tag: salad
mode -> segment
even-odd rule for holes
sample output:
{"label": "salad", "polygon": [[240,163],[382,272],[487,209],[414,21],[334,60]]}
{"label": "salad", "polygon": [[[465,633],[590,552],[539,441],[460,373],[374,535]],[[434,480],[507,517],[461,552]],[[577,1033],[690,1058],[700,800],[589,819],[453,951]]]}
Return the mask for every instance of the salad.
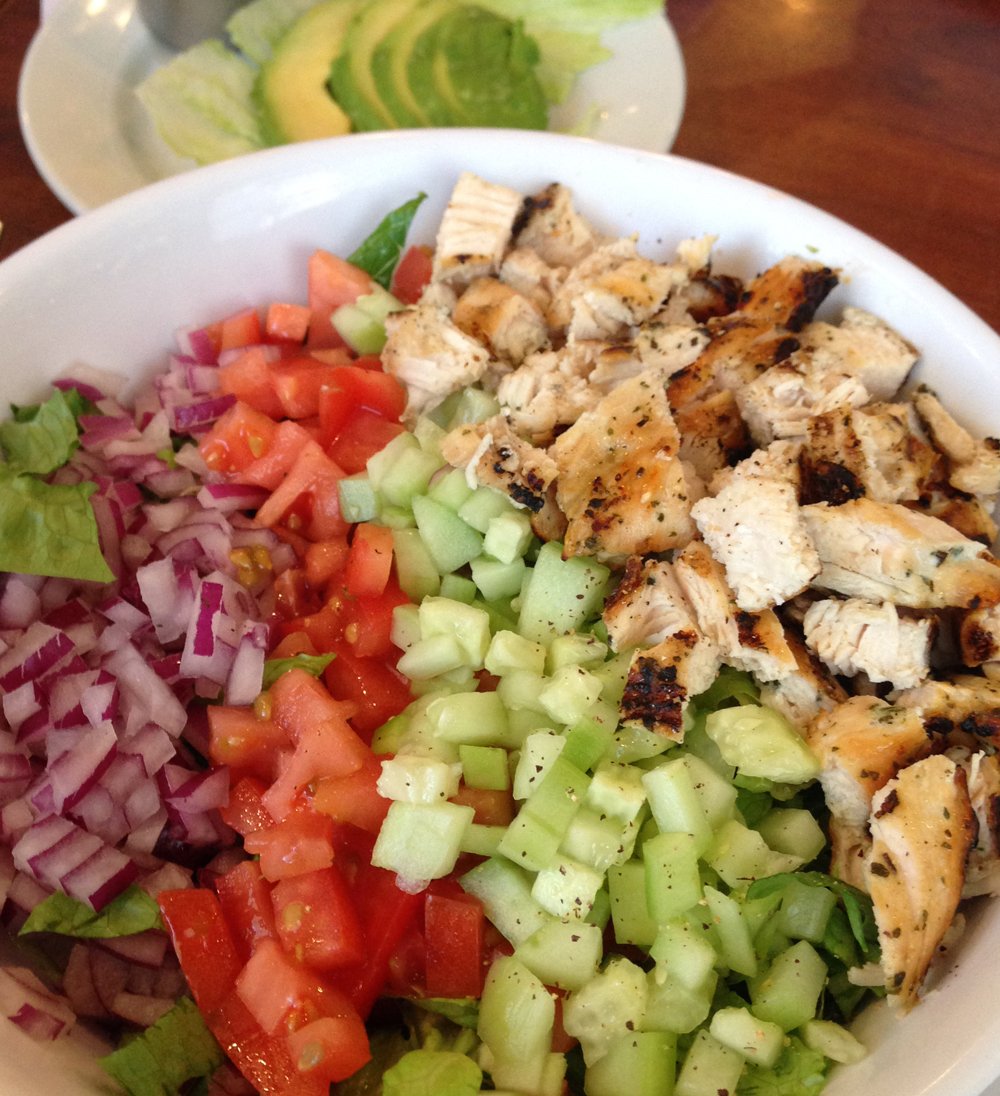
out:
{"label": "salad", "polygon": [[813,319],[837,275],[811,260],[788,259],[745,285],[711,269],[711,239],[682,241],[674,263],[643,260],[634,239],[599,238],[558,185],[530,197],[463,175],[431,249],[405,243],[419,196],[394,211],[347,261],[320,249],[309,258],[307,303],[275,302],[184,333],[166,371],[126,409],[110,379],[78,368],[38,407],[18,408],[2,429],[6,574],[1,595],[6,923],[33,960],[7,970],[6,1015],[44,1039],[89,1016],[126,1035],[105,1066],[129,1092],[182,1091],[195,1082],[225,1091],[443,1093],[819,1091],[831,1066],[865,1054],[844,1024],[874,995],[910,1008],[965,896],[994,889],[991,722],[997,588],[988,502],[996,490],[996,445],[968,437],[929,391],[898,395],[917,354],[875,318],[849,310],[837,325]]}

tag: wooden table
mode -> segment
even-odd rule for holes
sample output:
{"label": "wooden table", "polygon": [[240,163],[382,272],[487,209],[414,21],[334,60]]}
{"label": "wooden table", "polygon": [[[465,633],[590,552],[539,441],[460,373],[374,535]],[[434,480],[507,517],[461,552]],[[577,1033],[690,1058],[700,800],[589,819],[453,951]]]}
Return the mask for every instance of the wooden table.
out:
{"label": "wooden table", "polygon": [[[686,115],[673,151],[772,184],[845,219],[911,259],[955,293],[1000,331],[1000,13],[999,0],[670,0],[669,12],[685,53],[688,83]],[[38,0],[0,0],[0,219],[6,224],[0,242],[0,259],[71,216],[36,173],[19,134],[15,89],[22,58],[38,22]]]}

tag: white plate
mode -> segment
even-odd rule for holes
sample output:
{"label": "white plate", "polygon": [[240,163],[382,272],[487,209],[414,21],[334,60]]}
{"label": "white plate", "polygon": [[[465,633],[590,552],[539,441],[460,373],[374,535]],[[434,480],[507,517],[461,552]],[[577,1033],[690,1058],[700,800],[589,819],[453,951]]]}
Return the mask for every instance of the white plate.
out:
{"label": "white plate", "polygon": [[[173,55],[152,36],[135,10],[135,0],[58,0],[28,49],[19,82],[18,103],[21,129],[27,148],[40,174],[60,200],[75,213],[91,209],[148,183],[191,169],[195,164],[174,154],[160,139],[134,92],[136,85]],[[608,142],[662,153],[670,149],[681,121],[685,96],[685,75],[682,55],[676,36],[666,19],[658,15],[624,24],[604,36],[612,57],[581,75],[568,100],[551,111],[551,127],[560,132],[577,132],[579,125],[587,123],[589,136]]]}
{"label": "white plate", "polygon": [[[606,231],[639,232],[639,249],[654,258],[670,255],[679,239],[708,232],[717,233],[716,269],[748,276],[789,253],[807,254],[841,270],[842,280],[822,314],[857,304],[880,314],[923,352],[917,376],[937,388],[961,419],[979,432],[1000,433],[1000,337],[949,293],[898,255],[842,222],[782,193],[690,161],[601,143],[551,135],[480,130],[373,134],[270,150],[163,181],[68,223],[0,263],[0,344],[4,349],[0,404],[38,399],[45,381],[79,362],[141,376],[161,367],[177,326],[211,320],[248,304],[305,297],[305,260],[316,246],[351,251],[384,213],[422,189],[428,193],[410,239],[428,241],[458,172],[467,169],[530,192],[557,178],[573,188],[580,208]],[[835,1077],[824,1096],[890,1091],[895,1096],[979,1096],[1000,1073],[1000,1010],[996,1006],[996,958],[1000,951],[1000,901],[975,909],[965,937],[924,1001],[902,1020],[877,1007],[860,1024],[871,1041],[871,1056]],[[0,1021],[0,1091],[7,1096],[81,1096],[95,1092],[73,1068],[74,1044],[31,1051],[26,1036]]]}

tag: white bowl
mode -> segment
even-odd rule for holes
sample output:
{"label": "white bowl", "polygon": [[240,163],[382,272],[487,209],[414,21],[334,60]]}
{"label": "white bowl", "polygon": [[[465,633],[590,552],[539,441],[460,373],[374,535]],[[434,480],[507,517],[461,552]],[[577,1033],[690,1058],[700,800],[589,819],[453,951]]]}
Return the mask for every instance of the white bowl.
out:
{"label": "white bowl", "polygon": [[[880,314],[923,352],[918,374],[937,388],[965,423],[979,432],[1000,433],[1000,337],[950,294],[902,258],[842,222],[774,190],[696,163],[575,138],[503,131],[409,132],[352,137],[275,149],[156,183],[61,227],[0,264],[0,398],[20,404],[40,397],[46,381],[78,362],[140,376],[159,368],[177,327],[216,318],[229,311],[273,298],[303,299],[307,255],[318,245],[347,254],[388,211],[421,190],[428,194],[410,238],[428,240],[458,173],[465,169],[530,192],[555,179],[572,186],[582,210],[607,230],[638,231],[641,251],[666,257],[681,238],[708,232],[718,235],[716,269],[749,275],[792,251],[815,257],[842,271],[842,283],[824,307],[824,314],[854,303]],[[1000,1073],[1000,1010],[996,1006],[995,974],[1000,945],[1000,902],[975,910],[965,937],[928,997],[904,1020],[874,1008],[859,1024],[873,1051],[864,1062],[838,1073],[825,1092],[833,1096],[890,1089],[894,1096],[978,1096]],[[97,1091],[96,1072],[73,1041],[39,1047],[11,1025],[0,1026],[0,1091],[7,1096],[76,1096]]]}

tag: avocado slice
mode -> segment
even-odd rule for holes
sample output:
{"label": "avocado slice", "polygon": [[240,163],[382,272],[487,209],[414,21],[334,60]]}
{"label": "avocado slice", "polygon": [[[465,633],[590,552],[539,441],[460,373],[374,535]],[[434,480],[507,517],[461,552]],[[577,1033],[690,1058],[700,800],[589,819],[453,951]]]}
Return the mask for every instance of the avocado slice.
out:
{"label": "avocado slice", "polygon": [[421,0],[370,0],[356,12],[349,25],[342,49],[329,71],[328,87],[332,95],[349,115],[354,129],[364,131],[400,128],[404,123],[381,97],[373,70],[373,61],[376,50],[398,25],[409,19],[421,4]]}
{"label": "avocado slice", "polygon": [[351,131],[351,119],[331,96],[326,83],[331,63],[341,50],[351,20],[361,5],[361,0],[321,0],[296,19],[275,45],[271,58],[262,65],[254,85],[254,98],[260,112],[262,133],[270,145],[345,134]]}
{"label": "avocado slice", "polygon": [[376,47],[373,53],[371,65],[378,94],[401,126],[410,127],[425,127],[433,124],[430,117],[414,93],[409,81],[408,67],[414,46],[424,32],[459,4],[462,0],[430,0],[412,12],[409,18],[401,20]]}
{"label": "avocado slice", "polygon": [[545,129],[548,122],[548,105],[534,69],[540,57],[537,45],[524,31],[523,26],[475,5],[458,4],[425,30],[414,43],[408,62],[408,79],[414,98],[421,103],[431,124],[441,126],[480,126]]}

